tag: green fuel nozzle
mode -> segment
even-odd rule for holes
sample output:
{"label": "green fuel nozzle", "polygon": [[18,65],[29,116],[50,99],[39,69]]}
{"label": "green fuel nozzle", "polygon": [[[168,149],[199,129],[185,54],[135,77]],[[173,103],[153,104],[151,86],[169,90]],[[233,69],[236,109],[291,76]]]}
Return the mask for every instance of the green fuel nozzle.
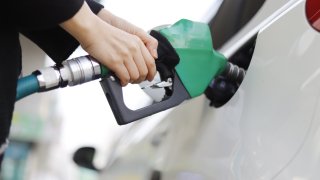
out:
{"label": "green fuel nozzle", "polygon": [[[166,55],[164,59],[174,60],[176,55],[179,61],[174,67],[170,66],[163,72],[172,72],[171,75],[166,76],[163,80],[168,84],[172,83],[171,87],[165,87],[167,96],[160,102],[156,102],[146,107],[140,109],[134,110],[129,109],[124,103],[122,92],[120,85],[116,82],[114,78],[102,78],[101,84],[118,124],[126,124],[178,105],[184,101],[198,96],[203,94],[213,79],[220,75],[222,75],[239,82],[243,79],[245,72],[244,70],[228,62],[224,56],[213,49],[212,40],[210,30],[207,24],[183,19],[170,26],[160,28],[156,29],[157,33],[151,31],[151,34],[159,41],[158,54],[161,52]],[[174,55],[170,49],[174,49],[175,53]],[[157,63],[157,68],[158,70],[159,65]]]}
{"label": "green fuel nozzle", "polygon": [[204,92],[211,80],[222,73],[226,67],[227,63],[227,59],[222,55],[214,50],[213,48],[210,30],[207,24],[195,22],[189,20],[183,19],[170,26],[159,30],[162,35],[166,37],[176,51],[180,58],[180,63],[176,66],[176,70],[177,74],[187,90],[191,97],[195,97],[200,95]]}
{"label": "green fuel nozzle", "polygon": [[131,110],[125,105],[122,90],[119,79],[107,68],[98,63],[95,59],[89,56],[84,56],[65,61],[59,66],[48,67],[35,71],[32,75],[19,79],[18,84],[16,101],[33,93],[47,91],[54,89],[81,84],[97,79],[101,79],[100,84],[108,100],[110,106],[117,121],[121,125],[129,123],[165,110],[181,104],[184,101],[202,95],[213,79],[220,75],[227,77],[235,81],[241,82],[244,77],[245,71],[242,69],[228,62],[224,56],[213,49],[212,40],[210,30],[207,24],[183,19],[174,24],[151,31],[151,35],[155,37],[159,42],[158,51],[159,57],[156,61],[157,69],[160,74],[162,82],[156,84],[150,87],[163,87],[167,93],[161,102],[156,102],[146,107],[135,110]]}

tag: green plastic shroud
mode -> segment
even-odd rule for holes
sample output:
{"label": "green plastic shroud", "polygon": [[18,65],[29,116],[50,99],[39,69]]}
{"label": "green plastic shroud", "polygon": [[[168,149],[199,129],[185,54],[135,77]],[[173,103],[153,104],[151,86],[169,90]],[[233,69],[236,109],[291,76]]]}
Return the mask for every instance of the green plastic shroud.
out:
{"label": "green plastic shroud", "polygon": [[178,75],[185,87],[191,97],[192,98],[203,94],[206,89],[212,80],[216,77],[222,73],[226,66],[227,62],[226,58],[221,54],[217,52],[213,49],[212,40],[210,30],[207,24],[199,22],[196,22],[184,19],[182,19],[170,26],[164,27],[162,29],[158,29],[159,32],[167,38],[178,54],[180,58],[180,62],[175,68]]}

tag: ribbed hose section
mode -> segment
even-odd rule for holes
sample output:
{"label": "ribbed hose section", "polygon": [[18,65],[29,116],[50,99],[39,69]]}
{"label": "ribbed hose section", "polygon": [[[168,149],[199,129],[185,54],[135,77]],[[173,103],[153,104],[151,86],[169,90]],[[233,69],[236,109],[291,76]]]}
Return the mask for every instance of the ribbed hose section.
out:
{"label": "ribbed hose section", "polygon": [[38,92],[39,88],[38,80],[37,79],[36,75],[31,74],[31,75],[21,78],[18,81],[17,88],[16,101],[17,101],[23,98],[36,92]]}
{"label": "ribbed hose section", "polygon": [[242,68],[229,62],[228,61],[226,68],[222,74],[222,76],[223,76],[232,81],[234,81],[238,83],[238,84],[242,84],[241,83],[244,78],[245,74],[245,70]]}

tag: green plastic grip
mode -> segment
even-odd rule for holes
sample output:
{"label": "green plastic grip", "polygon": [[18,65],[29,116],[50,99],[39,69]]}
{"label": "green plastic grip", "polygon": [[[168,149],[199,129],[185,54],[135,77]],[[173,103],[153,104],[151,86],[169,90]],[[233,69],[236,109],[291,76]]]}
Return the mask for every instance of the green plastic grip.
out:
{"label": "green plastic grip", "polygon": [[195,97],[203,94],[206,89],[212,80],[223,72],[227,64],[227,60],[224,56],[213,49],[211,34],[208,25],[204,23],[191,21],[186,19],[182,19],[170,26],[168,26],[158,30],[159,32],[167,38],[178,54],[180,58],[180,62],[176,67],[177,74],[191,97]]}

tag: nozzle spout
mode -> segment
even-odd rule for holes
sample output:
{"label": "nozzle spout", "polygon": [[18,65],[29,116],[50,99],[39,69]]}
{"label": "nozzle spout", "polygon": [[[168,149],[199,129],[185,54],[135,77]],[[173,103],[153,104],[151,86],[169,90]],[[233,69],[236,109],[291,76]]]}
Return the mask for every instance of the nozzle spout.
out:
{"label": "nozzle spout", "polygon": [[229,62],[228,62],[222,74],[221,75],[230,80],[235,82],[239,84],[241,84],[241,83],[243,80],[245,76],[245,72],[246,73],[244,69],[236,65]]}

